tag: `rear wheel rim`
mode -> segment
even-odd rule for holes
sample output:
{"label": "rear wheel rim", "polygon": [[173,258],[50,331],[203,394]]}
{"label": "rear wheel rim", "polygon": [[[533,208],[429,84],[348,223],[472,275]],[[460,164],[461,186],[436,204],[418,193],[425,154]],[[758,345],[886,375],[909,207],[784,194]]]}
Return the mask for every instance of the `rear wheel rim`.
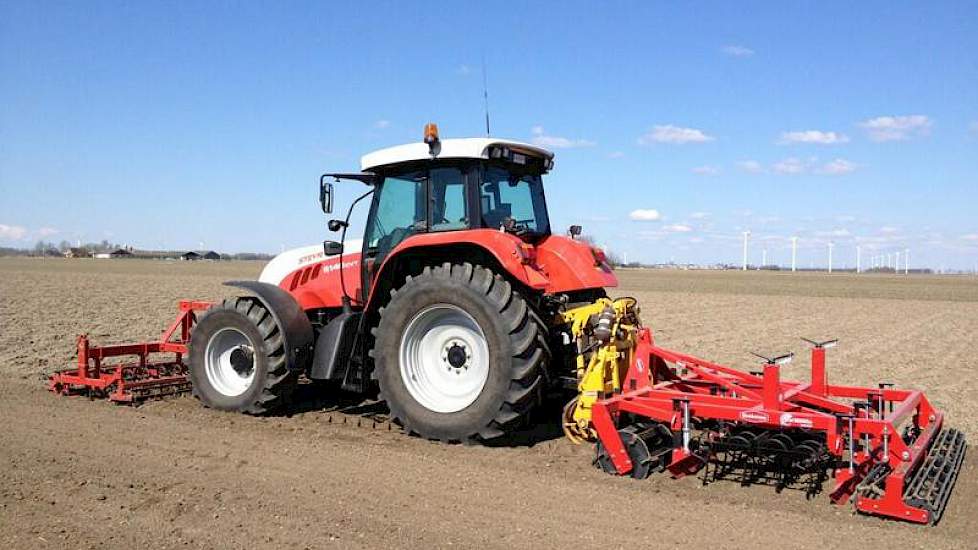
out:
{"label": "rear wheel rim", "polygon": [[410,395],[425,408],[438,413],[453,413],[463,410],[474,402],[482,392],[489,375],[489,353],[487,341],[483,331],[473,317],[459,307],[449,304],[436,304],[427,307],[414,316],[401,337],[399,353],[400,373],[404,384]]}
{"label": "rear wheel rim", "polygon": [[215,390],[224,395],[230,397],[238,396],[246,392],[251,386],[254,380],[255,372],[254,346],[248,336],[234,328],[226,327],[213,334],[206,344],[205,353],[205,373],[210,384]]}

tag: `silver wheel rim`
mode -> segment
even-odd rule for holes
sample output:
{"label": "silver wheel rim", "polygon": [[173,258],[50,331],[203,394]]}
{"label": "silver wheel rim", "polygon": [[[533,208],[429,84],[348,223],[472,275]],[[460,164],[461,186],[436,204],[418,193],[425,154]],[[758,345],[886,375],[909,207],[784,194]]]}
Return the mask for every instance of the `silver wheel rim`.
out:
{"label": "silver wheel rim", "polygon": [[481,328],[473,317],[457,306],[446,304],[435,304],[424,309],[411,320],[401,338],[399,353],[400,373],[405,386],[412,397],[425,408],[438,413],[450,413],[457,412],[471,405],[482,392],[489,375],[489,352],[486,338]]}
{"label": "silver wheel rim", "polygon": [[252,385],[255,375],[254,347],[250,339],[242,332],[234,328],[227,327],[220,330],[210,337],[206,345],[205,354],[205,373],[210,384],[214,389],[225,396],[232,397],[241,395]]}

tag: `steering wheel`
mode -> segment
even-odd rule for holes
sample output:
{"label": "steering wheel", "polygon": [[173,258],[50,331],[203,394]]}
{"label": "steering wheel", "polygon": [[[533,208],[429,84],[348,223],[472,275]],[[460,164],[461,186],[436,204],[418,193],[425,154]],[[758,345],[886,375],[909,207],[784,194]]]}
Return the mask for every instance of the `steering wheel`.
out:
{"label": "steering wheel", "polygon": [[530,231],[529,226],[535,220],[519,220],[509,216],[506,216],[501,222],[501,226],[507,231],[511,232],[517,236],[522,235]]}

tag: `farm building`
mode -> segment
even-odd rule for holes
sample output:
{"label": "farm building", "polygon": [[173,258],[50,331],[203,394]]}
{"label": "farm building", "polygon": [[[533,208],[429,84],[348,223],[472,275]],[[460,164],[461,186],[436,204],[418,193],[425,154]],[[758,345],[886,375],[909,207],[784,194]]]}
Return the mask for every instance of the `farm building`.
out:
{"label": "farm building", "polygon": [[217,260],[221,259],[220,255],[213,251],[189,251],[181,255],[181,260],[186,260],[190,261],[197,260]]}

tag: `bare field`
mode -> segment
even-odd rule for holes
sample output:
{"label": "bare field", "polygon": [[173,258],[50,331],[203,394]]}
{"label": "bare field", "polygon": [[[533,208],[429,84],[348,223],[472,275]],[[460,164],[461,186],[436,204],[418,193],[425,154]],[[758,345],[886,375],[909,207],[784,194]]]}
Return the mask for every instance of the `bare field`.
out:
{"label": "bare field", "polygon": [[[572,545],[750,548],[766,545],[806,548],[844,548],[900,542],[911,548],[978,548],[978,522],[970,508],[978,504],[978,460],[968,457],[942,524],[930,529],[853,515],[848,507],[833,507],[824,495],[807,502],[801,493],[717,483],[702,488],[698,479],[671,480],[660,475],[642,482],[612,478],[590,467],[590,450],[556,438],[525,446],[496,448],[437,445],[393,431],[357,427],[312,405],[289,417],[254,418],[210,411],[187,396],[133,408],[54,396],[43,391],[43,373],[72,364],[75,334],[85,332],[101,343],[153,337],[172,317],[179,298],[216,299],[234,293],[222,280],[257,277],[261,263],[190,263],[145,261],[0,259],[0,462],[0,547],[325,547],[568,547]],[[624,270],[618,293],[637,296],[660,344],[746,369],[756,366],[748,352],[800,352],[786,376],[807,377],[808,359],[799,336],[842,339],[829,356],[830,378],[838,382],[871,384],[881,380],[923,389],[949,416],[949,423],[978,438],[974,347],[978,334],[978,280],[973,278]]]}

